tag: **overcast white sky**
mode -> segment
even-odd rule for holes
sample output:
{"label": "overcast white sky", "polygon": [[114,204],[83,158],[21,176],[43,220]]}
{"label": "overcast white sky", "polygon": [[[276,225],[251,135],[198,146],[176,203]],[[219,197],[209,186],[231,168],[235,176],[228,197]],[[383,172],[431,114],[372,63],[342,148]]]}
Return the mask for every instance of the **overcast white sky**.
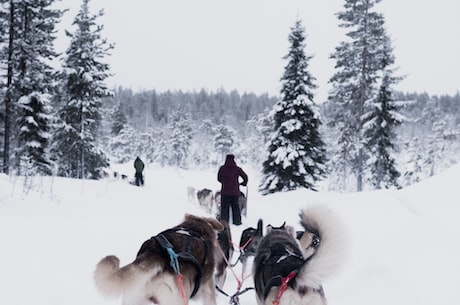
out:
{"label": "overcast white sky", "polygon": [[[333,73],[334,62],[328,58],[340,41],[345,39],[343,30],[339,28],[335,14],[343,8],[344,0],[234,0],[230,1],[208,0],[135,0],[125,1],[103,0],[90,0],[90,9],[94,12],[104,7],[105,16],[99,19],[99,23],[104,24],[104,36],[117,45],[107,60],[114,74],[108,81],[109,86],[121,85],[136,90],[140,89],[173,90],[199,90],[203,88],[214,91],[220,89],[275,94],[279,93],[281,77],[286,63],[282,58],[288,51],[288,36],[296,18],[302,19],[307,35],[306,54],[314,56],[310,63],[310,71],[317,79],[318,88],[316,92],[318,102],[325,99],[330,88],[327,82]],[[376,8],[384,14],[388,33],[392,38],[399,74],[408,76],[395,89],[406,91],[427,92],[431,94],[454,94],[460,90],[460,4],[460,0],[383,0]],[[77,0],[62,0],[62,6],[71,9],[65,16],[59,32],[73,29],[70,25],[82,1]],[[60,38],[57,50],[64,50],[68,45],[67,38]]]}

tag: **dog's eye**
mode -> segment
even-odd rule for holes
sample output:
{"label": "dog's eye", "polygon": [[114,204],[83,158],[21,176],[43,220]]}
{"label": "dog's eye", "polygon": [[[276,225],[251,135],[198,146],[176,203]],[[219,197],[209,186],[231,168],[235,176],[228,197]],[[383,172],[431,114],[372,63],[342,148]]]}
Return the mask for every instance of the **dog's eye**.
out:
{"label": "dog's eye", "polygon": [[319,236],[315,235],[313,235],[312,242],[311,244],[314,248],[318,248],[320,244],[320,240]]}

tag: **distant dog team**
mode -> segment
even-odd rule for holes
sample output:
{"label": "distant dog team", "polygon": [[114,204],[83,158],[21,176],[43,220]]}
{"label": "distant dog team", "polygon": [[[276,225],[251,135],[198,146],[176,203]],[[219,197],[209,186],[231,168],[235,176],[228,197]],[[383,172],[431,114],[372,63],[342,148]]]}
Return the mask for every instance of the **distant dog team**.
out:
{"label": "distant dog team", "polygon": [[[220,191],[213,192],[213,191],[207,188],[204,188],[197,191],[193,186],[187,186],[186,190],[187,198],[190,203],[194,203],[198,202],[199,206],[205,209],[206,212],[215,214],[217,219],[220,219],[221,193]],[[241,215],[247,217],[247,195],[240,191],[240,195],[238,200],[238,204],[240,208]]]}

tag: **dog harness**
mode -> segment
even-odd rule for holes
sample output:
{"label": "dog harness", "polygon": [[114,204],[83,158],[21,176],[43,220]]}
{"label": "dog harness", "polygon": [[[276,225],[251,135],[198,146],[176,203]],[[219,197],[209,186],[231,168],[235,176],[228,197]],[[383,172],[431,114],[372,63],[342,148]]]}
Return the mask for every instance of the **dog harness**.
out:
{"label": "dog harness", "polygon": [[[272,305],[279,305],[281,297],[288,287],[293,288],[293,281],[304,264],[306,264],[313,256],[304,259],[301,253],[296,253],[298,251],[285,248],[281,251],[276,251],[273,253],[263,261],[263,265],[270,265],[274,267],[271,273],[272,276],[267,283],[264,289],[264,300],[265,300],[273,287],[279,287]],[[315,248],[319,247],[320,240],[318,235],[314,234],[311,247]],[[313,288],[313,291],[322,293],[322,287],[319,289]]]}
{"label": "dog harness", "polygon": [[271,277],[268,281],[264,289],[263,295],[265,300],[273,287],[280,287],[281,292],[280,297],[287,288],[290,283],[292,287],[292,281],[296,276],[299,269],[305,264],[306,260],[304,260],[302,256],[285,248],[282,252],[272,255],[263,262],[264,265],[269,265],[274,266],[273,270],[271,273]]}
{"label": "dog harness", "polygon": [[[190,297],[191,298],[195,296],[200,286],[202,275],[202,269],[204,265],[208,250],[208,247],[204,239],[198,236],[198,234],[192,234],[191,230],[180,228],[175,228],[163,232],[151,238],[156,240],[161,247],[166,251],[169,257],[170,261],[170,265],[174,271],[177,275],[181,275],[180,272],[179,261],[182,261],[190,263],[195,267],[197,273],[195,279],[195,285]],[[170,242],[164,234],[168,232],[173,232],[177,234],[181,234],[185,235],[186,239],[186,245],[185,250],[179,253],[175,253],[174,246]],[[203,242],[205,250],[205,254],[201,263],[192,255],[191,239],[197,239]]]}

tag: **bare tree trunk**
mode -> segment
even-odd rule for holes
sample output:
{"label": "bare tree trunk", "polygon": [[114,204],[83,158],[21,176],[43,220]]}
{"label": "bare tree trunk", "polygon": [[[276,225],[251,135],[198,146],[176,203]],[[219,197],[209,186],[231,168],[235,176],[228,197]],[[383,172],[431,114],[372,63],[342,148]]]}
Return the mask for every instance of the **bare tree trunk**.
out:
{"label": "bare tree trunk", "polygon": [[83,142],[84,136],[84,120],[83,105],[83,101],[81,101],[80,112],[80,137],[80,141],[81,145],[80,149],[81,159],[81,166],[80,179],[84,179],[85,177],[85,164],[84,145],[84,140]]}
{"label": "bare tree trunk", "polygon": [[[359,122],[358,136],[359,146],[357,170],[357,191],[361,192],[363,189],[364,162],[363,139],[362,131],[363,127],[361,118],[364,113],[364,106],[367,96],[366,87],[368,86],[366,80],[368,77],[369,72],[368,69],[368,64],[367,60],[368,56],[368,41],[366,40],[364,41],[365,45],[362,54],[362,61],[361,82],[359,106],[358,118]],[[368,31],[368,11],[369,5],[366,1],[365,26],[364,30],[366,34]]]}
{"label": "bare tree trunk", "polygon": [[11,100],[12,99],[11,95],[13,74],[13,52],[14,30],[14,1],[10,0],[10,10],[9,33],[8,55],[7,72],[7,79],[5,101],[5,118],[4,145],[3,168],[4,174],[9,174],[10,162],[10,152],[11,130],[11,109],[12,105]]}

